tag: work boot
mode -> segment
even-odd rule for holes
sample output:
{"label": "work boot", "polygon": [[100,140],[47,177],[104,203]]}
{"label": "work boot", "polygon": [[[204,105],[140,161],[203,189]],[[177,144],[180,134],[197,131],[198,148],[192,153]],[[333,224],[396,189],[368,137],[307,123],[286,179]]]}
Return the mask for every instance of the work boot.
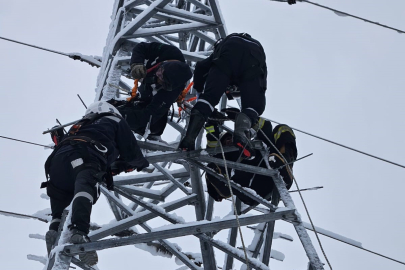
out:
{"label": "work boot", "polygon": [[242,157],[250,160],[254,158],[255,156],[255,151],[251,142],[250,137],[251,120],[250,119],[247,115],[243,113],[239,113],[236,118],[235,121],[235,128],[233,136],[233,144],[237,147],[238,147],[240,152],[242,153]]}
{"label": "work boot", "polygon": [[198,110],[194,109],[191,112],[190,121],[185,136],[180,143],[178,148],[182,150],[187,151],[195,150],[195,141],[202,127],[203,127],[206,120],[204,116]]}
{"label": "work boot", "polygon": [[149,135],[147,138],[147,140],[158,142],[168,145],[170,145],[167,142],[162,139],[160,135]]}
{"label": "work boot", "polygon": [[[90,240],[87,235],[87,234],[79,230],[75,229],[72,230],[72,235],[70,239],[70,242],[74,244],[79,244],[86,243],[90,242]],[[98,260],[97,252],[93,251],[89,251],[89,252],[79,254],[79,259],[84,263],[90,266],[97,264]]]}
{"label": "work boot", "polygon": [[52,247],[55,243],[57,239],[58,232],[54,230],[50,230],[46,233],[45,237],[46,245],[48,255],[48,257],[52,249]]}

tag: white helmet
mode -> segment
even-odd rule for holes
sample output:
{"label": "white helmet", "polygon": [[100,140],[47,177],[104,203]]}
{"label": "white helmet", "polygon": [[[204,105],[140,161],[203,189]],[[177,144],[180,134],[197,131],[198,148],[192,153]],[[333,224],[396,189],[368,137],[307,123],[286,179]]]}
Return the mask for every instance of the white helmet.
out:
{"label": "white helmet", "polygon": [[120,112],[112,105],[110,104],[105,101],[99,101],[92,103],[87,109],[84,115],[87,115],[91,113],[104,113],[108,112],[115,113],[121,116]]}

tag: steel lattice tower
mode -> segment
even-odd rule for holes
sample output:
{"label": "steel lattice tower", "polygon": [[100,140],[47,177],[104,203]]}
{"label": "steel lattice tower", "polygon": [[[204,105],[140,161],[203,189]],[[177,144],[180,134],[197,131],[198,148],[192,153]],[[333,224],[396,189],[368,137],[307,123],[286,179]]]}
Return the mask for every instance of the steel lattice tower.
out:
{"label": "steel lattice tower", "polygon": [[[68,270],[71,263],[85,269],[95,269],[82,263],[73,256],[85,251],[98,250],[140,243],[158,243],[175,256],[190,269],[216,270],[218,265],[227,270],[232,268],[234,259],[246,263],[245,254],[236,248],[237,224],[235,217],[224,218],[219,221],[212,221],[214,201],[211,197],[206,198],[202,184],[201,169],[222,181],[227,180],[204,165],[210,161],[223,166],[224,161],[210,156],[219,150],[210,149],[181,152],[176,150],[176,144],[165,145],[149,141],[138,141],[142,149],[155,152],[147,154],[147,159],[155,168],[155,173],[115,177],[115,191],[111,192],[102,186],[101,191],[107,199],[117,222],[110,226],[95,229],[89,236],[92,242],[78,245],[68,244],[53,253],[47,264],[47,269],[61,269]],[[131,88],[123,79],[129,76],[131,51],[136,44],[143,41],[152,41],[175,45],[181,49],[189,65],[193,67],[195,62],[206,58],[212,51],[213,46],[217,39],[225,37],[228,33],[217,0],[115,0],[108,37],[101,62],[93,59],[81,59],[100,67],[95,100],[108,100],[119,95],[117,86],[129,92]],[[272,176],[277,190],[271,196],[271,202],[250,193],[234,183],[231,185],[263,206],[261,215],[239,216],[240,226],[258,224],[256,228],[258,232],[249,247],[248,254],[249,265],[253,269],[269,269],[269,264],[275,220],[283,220],[292,224],[295,228],[310,262],[309,269],[324,269],[321,262],[279,173],[268,166],[267,169],[228,161],[228,167],[258,174]],[[167,239],[183,236],[199,238],[203,265],[198,264],[179,250]],[[190,223],[169,212],[191,205],[195,208],[195,221]],[[146,223],[154,218],[163,218],[174,226],[156,230]],[[227,243],[214,239],[215,233],[229,228],[229,238]],[[225,252],[225,262],[221,264],[215,260],[214,248],[219,252]],[[239,215],[250,211],[254,207],[241,207],[241,203],[237,199],[236,206]],[[168,201],[167,197],[178,189],[184,194],[175,200]],[[186,128],[170,120],[170,125],[182,135]],[[147,233],[137,234],[129,228],[135,226],[141,226]],[[171,170],[165,167],[171,162],[181,165],[181,169]],[[264,157],[269,155],[258,141],[255,145]],[[158,191],[152,188],[158,182],[162,188]],[[280,199],[284,204],[284,208],[277,208]],[[226,105],[226,97],[220,103],[221,108]],[[183,184],[190,179],[191,189]],[[67,230],[59,231],[62,240]],[[229,147],[224,151],[235,151],[237,148]],[[201,145],[202,132],[197,141]],[[129,205],[123,202],[122,198],[132,203]],[[70,218],[66,211],[64,218]],[[110,236],[117,238],[103,239]],[[261,252],[261,260],[257,259]]]}

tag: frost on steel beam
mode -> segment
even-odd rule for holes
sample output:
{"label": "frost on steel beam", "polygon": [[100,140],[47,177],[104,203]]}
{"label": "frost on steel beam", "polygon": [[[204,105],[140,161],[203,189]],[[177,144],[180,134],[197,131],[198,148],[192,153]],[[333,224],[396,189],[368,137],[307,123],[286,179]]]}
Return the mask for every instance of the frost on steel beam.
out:
{"label": "frost on steel beam", "polygon": [[[296,219],[293,223],[298,236],[303,246],[311,265],[314,269],[319,270],[324,269],[321,261],[303,224],[300,216],[296,210],[294,210],[296,213]],[[281,199],[286,207],[288,207],[292,209],[296,209],[293,201],[286,187],[284,182],[281,178],[280,173],[276,171],[278,173],[272,175],[273,181],[277,189]],[[267,168],[271,168],[268,161],[268,154],[262,150],[262,154],[265,159]]]}
{"label": "frost on steel beam", "polygon": [[[136,175],[124,176],[115,176],[114,179],[114,185],[118,185],[119,186],[124,185],[128,185],[140,183],[144,183],[154,181],[167,180],[167,177],[161,173],[160,172],[156,172],[156,173]],[[170,173],[173,177],[177,178],[181,178],[189,176],[189,173],[184,169],[180,169],[178,170],[170,171]]]}
{"label": "frost on steel beam", "polygon": [[[147,221],[156,217],[157,215],[148,211],[144,211],[139,213],[134,214],[133,216],[117,222],[113,224],[109,224],[107,227],[94,231],[89,234],[91,241],[95,241],[103,238],[120,232],[131,227]],[[194,203],[196,199],[196,195],[193,194],[185,197],[178,200],[166,203],[159,206],[167,212],[169,212],[190,204]]]}
{"label": "frost on steel beam", "polygon": [[[239,226],[235,218],[231,216],[218,221],[213,221],[209,222],[205,221],[173,225],[169,226],[164,226],[165,229],[160,230],[156,229],[149,233],[135,235],[127,237],[124,239],[117,239],[101,240],[101,241],[75,245],[66,245],[64,248],[64,252],[70,255],[74,255],[85,252],[133,244],[153,241],[155,240],[173,238],[204,233],[213,232],[220,230]],[[286,209],[288,210],[283,210],[273,213],[251,216],[246,216],[244,215],[239,217],[239,224],[242,226],[286,218],[294,214],[294,210]]]}
{"label": "frost on steel beam", "polygon": [[[126,1],[122,0],[120,1],[115,1],[114,6],[111,25],[103,55],[103,60],[98,78],[96,96],[96,100],[114,98],[115,94],[118,90],[112,85],[119,85],[121,75],[130,78],[129,69],[130,52],[135,44],[147,40],[160,42],[178,46],[183,52],[187,61],[191,66],[193,62],[203,60],[208,55],[214,41],[219,38],[226,36],[226,30],[223,19],[217,1],[206,1],[192,0],[186,1],[158,0],[154,1],[138,0]],[[196,51],[207,52],[203,54],[190,53]],[[122,56],[127,56],[127,60],[123,61]]]}
{"label": "frost on steel beam", "polygon": [[224,19],[220,9],[220,7],[217,0],[211,0],[207,1],[209,2],[212,9],[212,12],[216,22],[220,25],[218,29],[218,30],[220,37],[224,37],[228,34],[227,33],[226,27],[224,23]]}
{"label": "frost on steel beam", "polygon": [[[194,262],[189,259],[185,254],[177,249],[176,246],[167,240],[161,239],[157,240],[168,250],[174,255],[190,269],[195,270],[202,270],[202,268],[197,266]],[[140,226],[143,228],[148,232],[152,232],[152,228],[145,223],[141,224]]]}
{"label": "frost on steel beam", "polygon": [[[229,230],[228,239],[228,245],[235,247],[236,243],[236,240],[238,232],[238,228],[234,227],[236,228],[232,228]],[[224,265],[223,269],[227,270],[233,268],[233,260],[234,258],[226,253],[225,256],[224,261]],[[241,208],[241,202],[238,198],[235,203],[235,207],[237,212],[240,212]]]}
{"label": "frost on steel beam", "polygon": [[191,23],[183,24],[166,26],[158,27],[151,29],[141,29],[132,34],[125,36],[123,36],[124,39],[137,38],[158,35],[164,35],[176,33],[181,33],[188,32],[196,30],[200,30],[211,29],[215,27],[213,25],[197,22],[193,22]]}
{"label": "frost on steel beam", "polygon": [[[269,265],[269,263],[271,252],[272,242],[274,233],[275,223],[276,222],[272,221],[267,223],[266,234],[266,238],[263,250],[262,262],[267,265]],[[272,199],[272,203],[277,206],[278,206],[279,200],[280,200],[278,192],[279,191],[273,190]]]}

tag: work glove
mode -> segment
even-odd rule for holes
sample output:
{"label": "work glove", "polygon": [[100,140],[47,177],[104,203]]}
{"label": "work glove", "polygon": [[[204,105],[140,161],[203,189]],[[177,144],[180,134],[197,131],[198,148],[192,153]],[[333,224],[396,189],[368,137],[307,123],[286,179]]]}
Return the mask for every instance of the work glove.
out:
{"label": "work glove", "polygon": [[130,172],[136,169],[127,162],[122,160],[117,160],[111,164],[111,174],[114,176],[119,174],[122,172]]}
{"label": "work glove", "polygon": [[227,117],[232,120],[234,121],[236,118],[236,117],[240,112],[240,110],[236,108],[224,108],[226,109],[222,109],[221,111],[226,113]]}
{"label": "work glove", "polygon": [[149,163],[147,159],[145,158],[143,158],[143,160],[141,164],[136,166],[137,173],[138,172],[139,172],[148,167],[149,165]]}
{"label": "work glove", "polygon": [[141,79],[146,77],[146,75],[147,71],[145,66],[143,64],[139,63],[135,63],[131,65],[131,76],[135,79]]}

